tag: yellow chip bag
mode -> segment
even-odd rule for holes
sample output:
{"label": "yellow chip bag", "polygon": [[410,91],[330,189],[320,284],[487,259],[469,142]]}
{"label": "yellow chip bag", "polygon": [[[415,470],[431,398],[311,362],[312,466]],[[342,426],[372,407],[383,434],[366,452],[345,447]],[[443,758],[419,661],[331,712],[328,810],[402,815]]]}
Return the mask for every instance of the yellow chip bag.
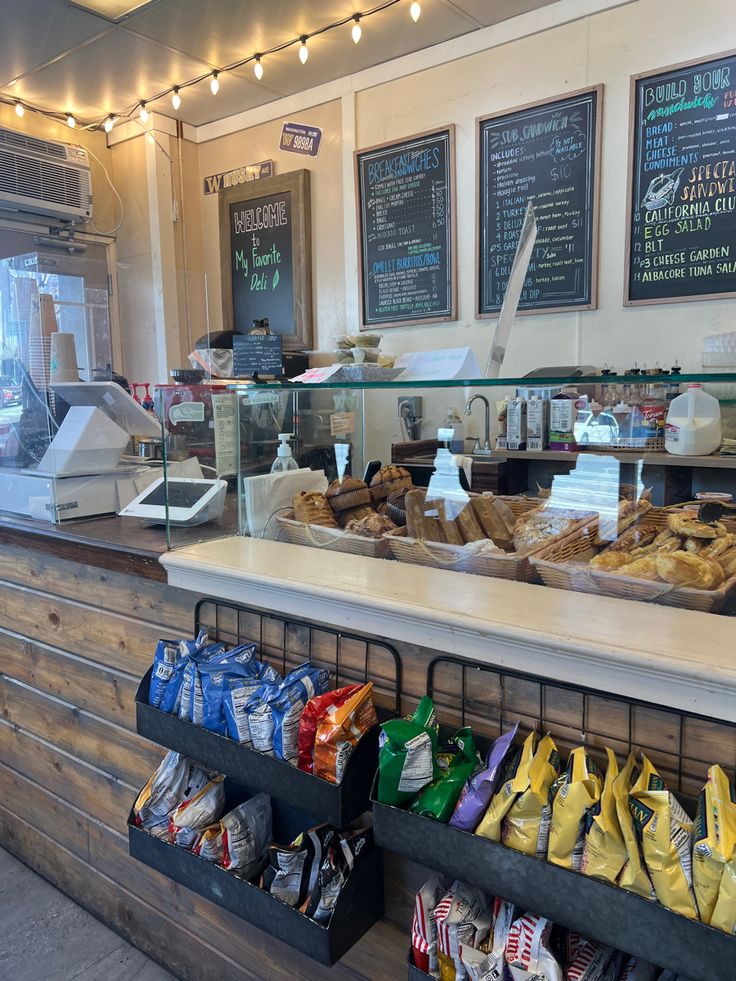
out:
{"label": "yellow chip bag", "polygon": [[[728,777],[720,766],[714,765],[708,770],[708,780],[699,797],[695,821],[693,857],[693,884],[701,919],[706,923],[714,925],[733,933],[736,926],[736,834],[736,806]],[[713,922],[715,909],[718,908],[718,923]]]}
{"label": "yellow chip bag", "polygon": [[616,811],[626,851],[626,860],[618,879],[618,886],[649,899],[655,899],[656,895],[643,861],[641,849],[629,805],[629,792],[631,788],[636,764],[635,756],[631,752],[625,765],[613,782],[613,794],[616,806]]}
{"label": "yellow chip bag", "polygon": [[507,765],[500,788],[493,797],[475,833],[494,841],[500,842],[502,821],[520,793],[529,787],[529,770],[534,754],[536,736],[535,732],[530,732],[522,746],[516,748]]}
{"label": "yellow chip bag", "polygon": [[551,794],[551,820],[547,860],[556,865],[579,871],[581,866],[585,832],[586,817],[591,808],[600,801],[602,790],[601,775],[594,761],[588,756],[585,747],[581,745],[570,753],[566,770],[554,783]]}
{"label": "yellow chip bag", "polygon": [[629,795],[629,805],[636,829],[641,839],[644,860],[658,899],[664,906],[689,918],[698,919],[697,906],[692,884],[692,853],[693,823],[647,758],[643,757],[641,772]]}
{"label": "yellow chip bag", "polygon": [[627,859],[627,851],[617,812],[614,791],[614,784],[619,773],[616,757],[611,748],[606,748],[608,763],[600,800],[592,806],[587,816],[581,865],[580,870],[585,874],[615,884]]}
{"label": "yellow chip bag", "polygon": [[505,845],[528,855],[545,858],[547,854],[551,815],[550,790],[561,770],[561,760],[555,744],[549,734],[541,739],[529,768],[529,785],[515,800],[503,820],[501,839]]}

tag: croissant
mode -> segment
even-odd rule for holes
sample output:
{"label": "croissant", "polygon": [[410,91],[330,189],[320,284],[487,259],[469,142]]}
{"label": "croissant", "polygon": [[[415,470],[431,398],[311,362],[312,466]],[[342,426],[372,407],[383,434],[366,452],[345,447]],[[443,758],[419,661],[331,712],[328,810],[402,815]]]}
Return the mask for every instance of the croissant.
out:
{"label": "croissant", "polygon": [[723,581],[724,576],[723,571],[717,562],[703,558],[699,555],[681,550],[667,555],[661,555],[656,558],[656,566],[657,572],[662,579],[674,585],[685,586],[702,590],[711,590],[717,588]]}

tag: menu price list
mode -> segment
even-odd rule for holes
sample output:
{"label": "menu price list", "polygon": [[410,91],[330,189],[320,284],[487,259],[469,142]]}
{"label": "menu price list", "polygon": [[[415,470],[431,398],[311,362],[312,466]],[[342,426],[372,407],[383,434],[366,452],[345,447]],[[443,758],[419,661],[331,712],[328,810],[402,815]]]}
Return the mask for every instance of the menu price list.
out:
{"label": "menu price list", "polygon": [[452,267],[451,202],[452,146],[451,135],[450,130],[357,155],[361,222],[361,250],[364,324],[372,325],[452,317]]}
{"label": "menu price list", "polygon": [[536,310],[591,306],[594,302],[593,291],[597,114],[598,89],[576,96],[481,121],[480,187],[481,191],[479,308],[482,314],[499,311],[507,287],[528,201],[533,201],[538,229],[537,237],[518,309]]}
{"label": "menu price list", "polygon": [[707,62],[677,67],[661,73],[635,79],[635,96],[633,161],[627,299],[630,304],[736,294],[736,55]]}

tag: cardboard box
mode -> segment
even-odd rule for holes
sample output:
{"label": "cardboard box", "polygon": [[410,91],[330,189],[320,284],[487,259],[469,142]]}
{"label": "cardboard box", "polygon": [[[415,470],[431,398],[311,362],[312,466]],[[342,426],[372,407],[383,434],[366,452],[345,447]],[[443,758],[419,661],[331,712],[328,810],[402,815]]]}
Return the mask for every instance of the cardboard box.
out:
{"label": "cardboard box", "polygon": [[549,403],[546,399],[532,398],[527,404],[527,451],[533,451],[543,450],[547,448],[548,442]]}
{"label": "cardboard box", "polygon": [[525,450],[527,445],[527,400],[522,398],[516,398],[508,400],[507,419],[507,445],[509,450]]}

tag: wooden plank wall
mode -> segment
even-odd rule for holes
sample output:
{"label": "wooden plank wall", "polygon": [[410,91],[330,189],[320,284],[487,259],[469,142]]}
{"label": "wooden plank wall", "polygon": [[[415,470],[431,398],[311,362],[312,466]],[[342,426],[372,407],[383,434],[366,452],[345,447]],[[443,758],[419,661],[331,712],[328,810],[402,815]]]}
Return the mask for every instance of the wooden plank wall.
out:
{"label": "wooden plank wall", "polygon": [[[0,843],[182,979],[250,981],[289,979],[398,979],[406,977],[405,959],[414,894],[429,872],[390,853],[386,857],[386,917],[332,970],[325,969],[130,858],[127,852],[126,819],[136,793],[160,761],[164,752],[135,733],[134,695],[140,678],[149,667],[157,638],[191,635],[196,597],[155,580],[7,544],[0,548]],[[492,735],[518,718],[524,728],[540,724],[540,714],[564,751],[576,743],[585,728],[591,746],[612,745],[623,759],[631,735],[672,781],[682,775],[685,790],[697,794],[710,762],[722,762],[732,773],[736,757],[736,728],[711,721],[687,719],[651,708],[639,708],[632,718],[625,705],[601,695],[582,701],[579,693],[540,688],[538,683],[471,670],[464,687],[470,698],[466,718],[475,730]],[[427,664],[433,652],[402,643],[402,711],[410,711],[425,690]],[[457,694],[462,688],[457,665],[443,665],[435,676],[435,702],[442,722],[461,723]],[[382,700],[387,703],[390,685],[382,663],[373,663]],[[684,752],[692,763],[680,774],[678,760]]]}

